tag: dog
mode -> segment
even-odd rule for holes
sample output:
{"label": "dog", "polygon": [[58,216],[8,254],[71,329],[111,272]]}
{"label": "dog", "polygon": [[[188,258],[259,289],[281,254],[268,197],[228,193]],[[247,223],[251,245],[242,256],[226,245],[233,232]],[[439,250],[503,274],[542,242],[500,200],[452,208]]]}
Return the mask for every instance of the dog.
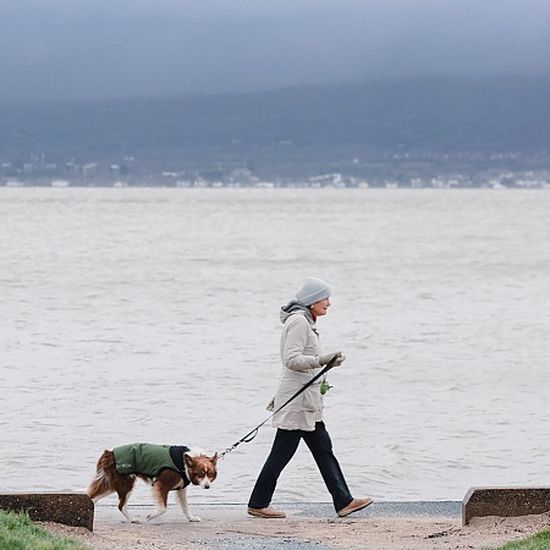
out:
{"label": "dog", "polygon": [[174,490],[184,514],[190,522],[196,522],[201,520],[190,513],[187,501],[186,489],[191,483],[207,490],[217,477],[217,453],[210,457],[203,451],[199,449],[192,450],[185,446],[172,446],[143,443],[136,443],[116,447],[111,450],[105,450],[98,460],[95,475],[85,492],[95,503],[103,497],[116,492],[119,498],[118,509],[130,523],[140,523],[130,516],[127,510],[127,503],[137,477],[152,485],[153,493],[157,506],[155,511],[147,515],[147,521],[157,518],[166,511],[168,493]]}

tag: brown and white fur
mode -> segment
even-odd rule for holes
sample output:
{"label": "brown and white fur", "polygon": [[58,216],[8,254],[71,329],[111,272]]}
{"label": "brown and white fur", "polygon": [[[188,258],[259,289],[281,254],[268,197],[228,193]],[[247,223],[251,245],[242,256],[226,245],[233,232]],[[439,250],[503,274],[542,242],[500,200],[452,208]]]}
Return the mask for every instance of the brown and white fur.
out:
{"label": "brown and white fur", "polygon": [[[176,491],[176,496],[184,514],[190,522],[199,522],[200,518],[192,515],[189,510],[184,480],[179,473],[170,469],[164,469],[153,479],[139,473],[131,474],[120,474],[117,470],[113,451],[105,450],[97,462],[96,473],[85,492],[95,503],[102,498],[116,492],[119,498],[118,508],[128,521],[134,523],[140,522],[130,516],[127,509],[127,503],[137,476],[148,484],[152,484],[153,496],[157,506],[155,511],[147,515],[147,522],[165,513],[167,506],[167,499],[169,491]],[[201,450],[197,449],[184,454],[185,468],[185,473],[191,484],[208,489],[217,476],[217,453],[210,457]]]}

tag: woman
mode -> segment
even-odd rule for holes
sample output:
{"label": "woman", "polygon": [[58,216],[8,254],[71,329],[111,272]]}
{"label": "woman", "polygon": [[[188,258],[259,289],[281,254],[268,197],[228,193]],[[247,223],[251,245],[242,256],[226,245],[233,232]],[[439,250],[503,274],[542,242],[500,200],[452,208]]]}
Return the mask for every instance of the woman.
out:
{"label": "woman", "polygon": [[[372,498],[354,499],[349,490],[338,462],[333,453],[331,440],[322,419],[323,399],[322,395],[328,386],[320,380],[306,390],[274,416],[273,423],[277,430],[271,451],[256,482],[248,504],[248,513],[253,516],[265,518],[283,518],[286,514],[269,506],[280,474],[295,453],[301,439],[305,441],[313,456],[331,496],[338,516],[344,517],[365,507],[372,503]],[[346,358],[341,352],[322,354],[318,334],[315,327],[317,318],[326,314],[330,305],[330,288],[323,280],[315,278],[307,278],[293,300],[281,309],[280,318],[283,325],[280,350],[283,367],[276,396],[271,404],[275,410],[296,392],[334,358],[333,366],[340,366]]]}

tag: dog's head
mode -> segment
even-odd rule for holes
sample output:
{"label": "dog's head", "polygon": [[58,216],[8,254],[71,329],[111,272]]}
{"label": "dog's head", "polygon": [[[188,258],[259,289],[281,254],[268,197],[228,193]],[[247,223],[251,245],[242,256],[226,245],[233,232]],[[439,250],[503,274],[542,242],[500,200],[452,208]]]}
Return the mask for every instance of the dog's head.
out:
{"label": "dog's head", "polygon": [[218,456],[216,452],[212,457],[205,454],[202,450],[186,452],[185,455],[185,463],[187,475],[191,483],[205,489],[209,489],[211,484],[216,479],[217,473],[217,464]]}

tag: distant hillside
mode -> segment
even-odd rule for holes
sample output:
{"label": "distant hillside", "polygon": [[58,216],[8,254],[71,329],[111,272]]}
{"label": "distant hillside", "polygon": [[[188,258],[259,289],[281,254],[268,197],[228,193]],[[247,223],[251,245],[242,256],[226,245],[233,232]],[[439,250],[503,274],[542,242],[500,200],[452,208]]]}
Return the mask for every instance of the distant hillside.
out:
{"label": "distant hillside", "polygon": [[32,152],[58,157],[86,160],[131,155],[148,162],[176,164],[194,161],[195,165],[239,160],[270,171],[283,164],[287,166],[338,162],[343,158],[375,159],[394,154],[435,155],[492,155],[502,153],[520,153],[526,155],[547,155],[550,148],[550,76],[533,78],[453,79],[441,78],[423,78],[373,81],[335,86],[314,86],[251,94],[71,102],[0,104],[0,159],[24,157]]}

